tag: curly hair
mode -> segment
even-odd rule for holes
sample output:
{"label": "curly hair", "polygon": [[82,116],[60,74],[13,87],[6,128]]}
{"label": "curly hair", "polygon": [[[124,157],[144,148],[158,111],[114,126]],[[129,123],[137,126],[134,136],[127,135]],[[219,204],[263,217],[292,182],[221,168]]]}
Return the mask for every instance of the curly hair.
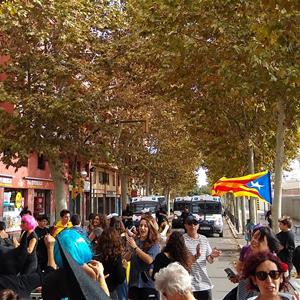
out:
{"label": "curly hair", "polygon": [[147,250],[153,245],[157,243],[158,243],[159,239],[158,226],[156,222],[153,217],[147,214],[143,214],[141,218],[140,223],[142,220],[146,221],[148,228],[148,235],[146,239],[143,244],[143,250]]}
{"label": "curly hair", "polygon": [[190,272],[193,261],[191,253],[190,253],[185,244],[185,243],[182,232],[174,231],[169,237],[166,245],[162,252],[164,252],[168,253],[173,261],[176,261],[180,263],[186,270]]}
{"label": "curly hair", "polygon": [[108,226],[108,221],[105,215],[103,214],[95,214],[93,218],[92,223],[94,226],[94,221],[97,216],[99,219],[99,225],[96,226],[103,228],[101,229],[106,229]]}
{"label": "curly hair", "polygon": [[105,229],[102,233],[97,239],[97,244],[95,248],[96,252],[100,254],[101,258],[105,261],[109,259],[110,258],[115,258],[122,253],[123,249],[123,248],[120,236],[116,229],[112,227],[110,227]]}
{"label": "curly hair", "polygon": [[264,237],[266,237],[268,246],[271,252],[278,253],[281,249],[282,247],[280,243],[272,229],[271,229],[267,226],[258,225],[254,227],[252,237],[257,230],[258,232],[259,230],[260,234],[259,240],[260,242],[264,240]]}
{"label": "curly hair", "polygon": [[[245,264],[243,270],[243,278],[250,278],[249,283],[249,289],[254,290],[258,290],[258,288],[254,283],[252,280],[251,276],[255,276],[256,270],[259,265],[266,261],[270,261],[274,263],[277,267],[279,272],[283,274],[286,270],[285,271],[284,265],[278,257],[278,256],[270,252],[259,252],[257,253],[249,256],[245,262]],[[283,280],[281,284],[280,285],[280,290],[286,287],[286,280],[285,276],[282,275]]]}

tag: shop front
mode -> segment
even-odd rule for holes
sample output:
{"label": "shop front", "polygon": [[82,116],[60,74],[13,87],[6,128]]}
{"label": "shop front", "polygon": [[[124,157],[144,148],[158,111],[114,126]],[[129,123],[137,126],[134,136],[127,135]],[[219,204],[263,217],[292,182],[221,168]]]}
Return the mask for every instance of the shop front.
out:
{"label": "shop front", "polygon": [[53,191],[54,188],[52,180],[38,178],[26,177],[16,177],[9,175],[0,174],[0,217],[6,224],[8,232],[16,231],[20,231],[20,213],[22,209],[27,206],[30,211],[35,215],[44,214],[51,215],[51,210],[53,199]]}
{"label": "shop front", "polygon": [[3,221],[6,223],[7,231],[9,232],[16,231],[20,230],[20,226],[21,222],[20,213],[24,204],[25,195],[27,194],[27,190],[23,189],[4,188],[3,200],[2,211],[3,211],[2,216]]}

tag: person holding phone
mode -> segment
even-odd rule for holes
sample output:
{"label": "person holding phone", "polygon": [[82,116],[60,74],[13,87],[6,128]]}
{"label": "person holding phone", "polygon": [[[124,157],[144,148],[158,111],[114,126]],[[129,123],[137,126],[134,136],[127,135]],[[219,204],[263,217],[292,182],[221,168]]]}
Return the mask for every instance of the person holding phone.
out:
{"label": "person holding phone", "polygon": [[144,300],[149,299],[156,300],[160,299],[158,293],[154,287],[154,283],[149,272],[153,269],[153,262],[156,256],[160,251],[159,242],[159,236],[156,222],[152,216],[144,214],[141,218],[138,230],[139,233],[137,239],[131,236],[127,232],[126,235],[127,244],[131,250],[131,263],[129,281],[129,292],[128,299],[137,300],[143,299]]}

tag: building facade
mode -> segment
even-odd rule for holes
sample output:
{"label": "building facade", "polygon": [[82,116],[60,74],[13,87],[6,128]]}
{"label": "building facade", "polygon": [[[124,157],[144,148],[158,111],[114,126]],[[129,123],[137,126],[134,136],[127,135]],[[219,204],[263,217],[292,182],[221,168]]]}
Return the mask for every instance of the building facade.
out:
{"label": "building facade", "polygon": [[18,217],[22,207],[28,206],[28,209],[35,214],[47,214],[49,217],[54,210],[54,200],[53,195],[54,185],[51,176],[48,164],[44,156],[32,152],[28,157],[27,164],[17,170],[13,167],[6,168],[4,164],[0,163],[0,216],[7,224],[8,231],[18,230],[20,221],[19,217]]}
{"label": "building facade", "polygon": [[103,213],[105,214],[116,213],[120,215],[121,211],[121,204],[120,199],[121,195],[121,187],[119,173],[116,167],[100,164],[94,166],[94,170],[92,173],[92,200],[90,205],[92,208],[94,213]]}

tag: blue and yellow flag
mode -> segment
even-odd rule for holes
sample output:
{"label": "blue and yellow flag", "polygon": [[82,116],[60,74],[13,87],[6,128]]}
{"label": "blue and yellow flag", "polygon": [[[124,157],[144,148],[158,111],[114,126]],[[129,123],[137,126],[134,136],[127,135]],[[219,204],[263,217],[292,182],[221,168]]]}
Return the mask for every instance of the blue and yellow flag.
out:
{"label": "blue and yellow flag", "polygon": [[235,197],[242,196],[246,196],[255,197],[267,202],[267,203],[272,204],[270,173],[267,170],[263,172],[257,173],[235,178],[229,178],[223,177],[216,182],[213,186],[212,193],[213,197],[215,195],[220,196],[228,192],[233,193]]}

